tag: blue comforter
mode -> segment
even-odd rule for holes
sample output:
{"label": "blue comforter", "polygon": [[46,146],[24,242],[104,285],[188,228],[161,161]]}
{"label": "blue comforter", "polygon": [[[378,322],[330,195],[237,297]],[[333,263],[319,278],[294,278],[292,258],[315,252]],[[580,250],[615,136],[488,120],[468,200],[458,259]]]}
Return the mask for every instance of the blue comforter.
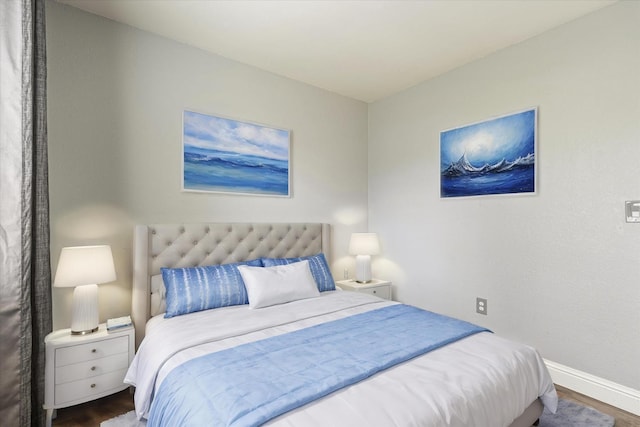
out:
{"label": "blue comforter", "polygon": [[300,406],[364,379],[382,370],[486,329],[469,323],[409,306],[398,304],[341,319],[195,358],[175,368],[163,381],[152,404],[147,426],[256,426]]}

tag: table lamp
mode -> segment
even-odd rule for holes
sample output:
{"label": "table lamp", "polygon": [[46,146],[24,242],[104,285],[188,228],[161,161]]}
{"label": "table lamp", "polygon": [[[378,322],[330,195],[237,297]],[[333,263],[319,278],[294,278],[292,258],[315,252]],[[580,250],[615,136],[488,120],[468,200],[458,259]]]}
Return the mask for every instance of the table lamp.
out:
{"label": "table lamp", "polygon": [[349,253],[356,256],[356,282],[363,283],[371,282],[371,255],[379,254],[380,248],[378,238],[376,233],[352,233],[349,246]]}
{"label": "table lamp", "polygon": [[84,335],[98,331],[99,316],[98,309],[98,289],[97,284],[110,282],[116,280],[116,276],[111,248],[108,244],[98,246],[64,247],[61,252],[54,281],[54,287],[75,287],[73,295],[71,331],[71,335]]}

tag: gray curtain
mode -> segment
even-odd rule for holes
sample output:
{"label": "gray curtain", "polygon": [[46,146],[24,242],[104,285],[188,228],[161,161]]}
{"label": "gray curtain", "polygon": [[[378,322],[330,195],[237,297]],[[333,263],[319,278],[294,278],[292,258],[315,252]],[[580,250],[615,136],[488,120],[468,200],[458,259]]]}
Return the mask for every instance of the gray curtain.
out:
{"label": "gray curtain", "polygon": [[46,86],[45,0],[0,0],[0,373],[0,424],[15,426],[44,426],[44,338],[51,330],[51,277],[49,243],[48,160],[47,151]]}

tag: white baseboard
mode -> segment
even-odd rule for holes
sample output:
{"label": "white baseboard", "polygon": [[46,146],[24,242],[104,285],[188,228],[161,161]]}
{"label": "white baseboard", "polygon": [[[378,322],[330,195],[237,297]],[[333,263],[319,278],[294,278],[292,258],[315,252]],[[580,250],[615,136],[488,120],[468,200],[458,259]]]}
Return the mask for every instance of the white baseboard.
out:
{"label": "white baseboard", "polygon": [[610,381],[545,359],[545,363],[550,373],[554,383],[608,404],[624,410],[633,414],[640,415],[640,390],[636,390]]}

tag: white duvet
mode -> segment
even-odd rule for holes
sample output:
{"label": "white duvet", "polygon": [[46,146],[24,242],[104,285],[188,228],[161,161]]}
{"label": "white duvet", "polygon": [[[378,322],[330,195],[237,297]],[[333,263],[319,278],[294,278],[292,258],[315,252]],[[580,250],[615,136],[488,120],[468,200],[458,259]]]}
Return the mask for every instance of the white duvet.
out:
{"label": "white duvet", "polygon": [[[460,426],[497,427],[509,425],[539,396],[544,405],[554,412],[557,404],[556,392],[546,367],[535,349],[484,331],[396,366],[358,383],[271,420],[267,425],[304,427],[319,426]],[[254,310],[245,305],[204,311],[166,319],[158,315],[148,322],[146,335],[125,378],[126,383],[136,386],[135,399],[136,412],[139,418],[147,417],[153,393],[173,368],[192,358],[241,344],[285,333],[396,303],[356,292],[324,292],[320,297]]]}

